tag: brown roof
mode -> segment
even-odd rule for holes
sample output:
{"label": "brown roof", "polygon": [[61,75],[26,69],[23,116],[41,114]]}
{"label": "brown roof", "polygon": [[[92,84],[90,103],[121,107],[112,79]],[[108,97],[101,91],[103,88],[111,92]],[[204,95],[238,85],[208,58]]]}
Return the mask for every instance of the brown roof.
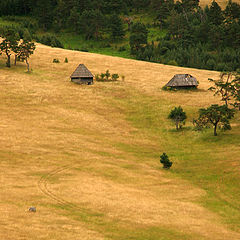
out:
{"label": "brown roof", "polygon": [[197,79],[189,74],[177,74],[165,85],[168,87],[177,87],[194,86],[198,86],[198,82]]}
{"label": "brown roof", "polygon": [[92,73],[88,70],[84,64],[79,64],[79,65],[76,69],[71,76],[71,78],[76,78],[81,77],[85,78],[83,77],[93,77]]}

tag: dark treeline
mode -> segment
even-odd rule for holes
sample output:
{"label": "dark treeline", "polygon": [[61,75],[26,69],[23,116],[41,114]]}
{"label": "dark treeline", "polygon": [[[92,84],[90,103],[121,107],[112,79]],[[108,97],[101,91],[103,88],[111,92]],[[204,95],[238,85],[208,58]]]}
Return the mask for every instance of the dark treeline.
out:
{"label": "dark treeline", "polygon": [[[131,54],[135,55],[137,59],[175,65],[216,70],[221,70],[232,71],[240,68],[240,5],[236,3],[229,1],[226,9],[222,9],[214,0],[210,6],[203,9],[199,7],[199,0],[180,0],[176,2],[173,0],[4,0],[0,7],[0,16],[29,16],[36,19],[38,26],[43,29],[58,32],[64,29],[72,30],[73,32],[84,35],[86,39],[101,39],[103,35],[107,33],[112,39],[122,39],[125,35],[124,23],[128,25],[128,31],[130,31],[129,43],[131,50]],[[155,41],[150,44],[147,40],[148,31],[147,27],[152,27],[167,30],[166,36],[160,37]],[[150,15],[152,19],[152,26],[146,26],[141,23],[135,23],[131,15],[139,11],[144,12]],[[55,42],[57,41],[47,35],[42,42]],[[27,24],[33,29],[32,22],[25,21],[25,27],[29,28]]]}
{"label": "dark treeline", "polygon": [[233,71],[240,68],[240,5],[229,1],[225,10],[222,10],[218,4],[214,1],[212,2],[211,6],[204,9],[199,8],[198,1],[185,1],[173,3],[172,1],[161,0],[162,4],[158,9],[158,16],[161,26],[167,29],[168,33],[164,38],[160,40],[158,44],[154,43],[148,44],[135,53],[139,59],[163,63],[175,65],[223,71]]}

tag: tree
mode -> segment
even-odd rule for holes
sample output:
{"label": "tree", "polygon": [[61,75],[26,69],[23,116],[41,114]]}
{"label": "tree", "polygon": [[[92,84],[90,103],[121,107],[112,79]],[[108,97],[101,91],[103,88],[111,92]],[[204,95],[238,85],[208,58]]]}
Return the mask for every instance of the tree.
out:
{"label": "tree", "polygon": [[224,14],[226,18],[227,22],[231,22],[235,20],[235,19],[239,19],[240,17],[240,5],[237,3],[231,1],[233,0],[229,0],[227,5],[224,11]]}
{"label": "tree", "polygon": [[221,101],[224,101],[226,106],[228,106],[228,103],[231,99],[232,94],[233,90],[233,82],[232,78],[233,74],[230,72],[228,73],[224,72],[220,74],[220,79],[216,80],[214,80],[210,78],[208,80],[213,83],[214,83],[215,86],[209,88],[208,90],[213,91],[214,91],[214,96],[216,95],[220,95],[221,97]]}
{"label": "tree", "polygon": [[81,16],[76,7],[73,7],[73,9],[71,9],[69,18],[68,19],[68,26],[76,32],[80,32],[79,25],[80,27],[80,16]]}
{"label": "tree", "polygon": [[0,44],[0,50],[1,52],[6,54],[7,58],[6,66],[10,68],[11,66],[11,56],[13,53],[17,48],[19,35],[12,29],[7,29],[1,34],[3,38],[3,39],[1,43]]}
{"label": "tree", "polygon": [[116,14],[115,14],[110,17],[110,25],[111,35],[113,39],[121,38],[125,35],[124,30],[122,19]]}
{"label": "tree", "polygon": [[209,22],[215,25],[219,25],[223,23],[224,18],[223,13],[220,6],[219,7],[218,3],[214,0],[211,5],[208,12],[208,18]]}
{"label": "tree", "polygon": [[131,29],[130,36],[130,42],[131,52],[132,54],[136,54],[140,48],[141,49],[145,44],[147,44],[148,31],[146,27],[143,23],[139,22],[133,24]]}
{"label": "tree", "polygon": [[183,11],[187,10],[185,11],[189,12],[187,11],[193,11],[193,10],[198,8],[199,6],[199,0],[181,0],[182,4]]}
{"label": "tree", "polygon": [[56,7],[57,3],[57,1],[53,0],[39,0],[37,1],[36,1],[34,9],[34,15],[37,16],[39,23],[44,29],[48,29],[52,26],[54,15],[54,8]]}
{"label": "tree", "polygon": [[214,104],[207,108],[203,108],[199,109],[199,117],[196,122],[196,123],[201,124],[205,127],[210,126],[208,125],[213,125],[214,129],[214,136],[217,136],[217,127],[221,128],[223,130],[230,130],[231,128],[231,126],[229,120],[233,118],[234,116],[234,109],[230,109],[225,105],[220,106],[216,104]]}
{"label": "tree", "polygon": [[171,10],[173,10],[174,6],[174,1],[172,0],[152,0],[151,2],[151,6],[154,11],[156,12],[157,16],[157,21],[158,19],[161,24],[164,24],[167,18],[170,14]]}
{"label": "tree", "polygon": [[234,73],[234,77],[235,77],[233,81],[232,82],[233,86],[232,90],[232,94],[234,101],[233,105],[234,107],[238,107],[240,111],[240,73]]}
{"label": "tree", "polygon": [[25,32],[23,39],[19,46],[19,58],[24,61],[25,61],[27,65],[27,69],[28,73],[30,71],[29,64],[28,60],[30,56],[31,55],[33,54],[36,47],[35,43],[31,41],[31,38],[28,32]]}
{"label": "tree", "polygon": [[163,164],[163,168],[169,169],[172,165],[172,163],[169,159],[166,153],[163,153],[160,157],[160,163]]}
{"label": "tree", "polygon": [[98,10],[85,10],[82,14],[80,18],[80,27],[87,40],[88,39],[94,38],[97,39],[99,38],[101,34],[101,30],[103,30],[104,24],[104,18],[102,13]]}
{"label": "tree", "polygon": [[181,106],[177,107],[176,107],[172,110],[171,111],[168,117],[170,119],[175,122],[176,128],[176,130],[179,130],[180,127],[181,129],[183,124],[184,126],[185,122],[186,118],[187,118],[186,114],[183,110]]}

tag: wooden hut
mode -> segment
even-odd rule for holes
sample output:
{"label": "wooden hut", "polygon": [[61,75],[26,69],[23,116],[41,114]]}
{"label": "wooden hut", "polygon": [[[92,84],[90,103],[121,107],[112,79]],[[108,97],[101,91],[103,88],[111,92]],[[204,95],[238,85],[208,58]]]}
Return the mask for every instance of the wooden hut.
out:
{"label": "wooden hut", "polygon": [[93,84],[93,76],[91,72],[90,72],[84,64],[79,64],[79,65],[76,69],[71,76],[71,81],[76,83],[79,84],[85,84],[89,85]]}
{"label": "wooden hut", "polygon": [[177,74],[164,86],[168,87],[177,88],[196,88],[198,86],[198,82],[197,79],[189,74]]}

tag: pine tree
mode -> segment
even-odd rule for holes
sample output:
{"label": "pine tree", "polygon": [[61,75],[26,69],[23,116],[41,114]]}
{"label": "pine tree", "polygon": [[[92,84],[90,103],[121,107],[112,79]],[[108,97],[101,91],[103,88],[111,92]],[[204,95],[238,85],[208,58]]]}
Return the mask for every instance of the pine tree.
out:
{"label": "pine tree", "polygon": [[131,29],[130,36],[129,42],[130,40],[131,53],[136,54],[140,48],[141,48],[146,44],[147,44],[148,31],[146,27],[143,23],[139,22],[138,22],[134,24],[133,25]]}
{"label": "pine tree", "polygon": [[117,14],[115,14],[110,17],[110,23],[111,35],[113,39],[116,39],[121,38],[125,35],[124,30],[124,28],[122,20]]}

